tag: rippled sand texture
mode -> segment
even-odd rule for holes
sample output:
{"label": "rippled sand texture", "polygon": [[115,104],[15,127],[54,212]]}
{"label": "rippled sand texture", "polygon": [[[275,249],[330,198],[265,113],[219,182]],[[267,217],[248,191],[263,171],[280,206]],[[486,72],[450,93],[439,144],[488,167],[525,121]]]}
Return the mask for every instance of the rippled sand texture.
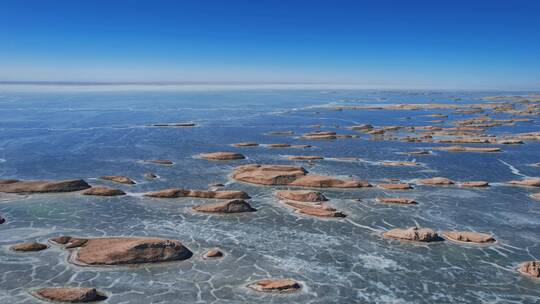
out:
{"label": "rippled sand texture", "polygon": [[[0,89],[0,177],[32,180],[84,178],[91,185],[104,185],[123,190],[127,195],[115,197],[84,196],[78,193],[18,195],[0,193],[0,214],[7,222],[0,225],[0,303],[38,303],[28,292],[38,288],[71,286],[94,287],[108,295],[107,303],[302,303],[540,303],[540,281],[520,275],[516,270],[520,262],[540,259],[540,202],[530,196],[540,188],[508,186],[507,181],[540,176],[540,141],[528,141],[517,145],[468,144],[464,146],[501,147],[502,153],[453,153],[434,149],[452,144],[390,140],[347,129],[352,125],[369,124],[376,126],[452,126],[453,121],[476,117],[483,113],[457,114],[455,109],[385,110],[336,109],[336,106],[381,107],[405,103],[440,103],[458,105],[515,101],[516,97],[478,99],[498,93],[263,90],[227,91],[46,91],[23,92]],[[186,261],[134,267],[80,267],[67,262],[68,253],[55,245],[40,252],[16,253],[8,249],[11,245],[27,241],[43,242],[60,235],[87,237],[118,236],[145,236],[178,239],[195,254]],[[289,187],[258,186],[230,179],[234,167],[246,164],[283,164],[301,166],[313,174],[368,181],[375,185],[390,177],[413,186],[412,190],[388,190],[378,187],[351,189],[321,189],[331,206],[347,214],[346,218],[323,219],[297,213],[275,198],[275,191]],[[214,183],[226,184],[221,189],[246,191],[256,212],[221,215],[194,212],[193,206],[218,200],[195,198],[160,199],[142,196],[146,192],[169,188],[206,189]],[[493,246],[461,245],[446,241],[422,246],[380,237],[385,230],[417,225],[438,230],[468,230],[490,233],[499,241]],[[245,287],[251,282],[268,278],[291,278],[303,284],[300,292],[283,294],[261,293]],[[538,115],[516,116],[533,120],[488,129],[487,134],[503,135],[540,131]],[[457,182],[487,180],[491,187],[469,188],[417,185],[415,179],[444,176]],[[302,134],[315,131],[329,131],[360,136],[333,140],[299,139]],[[247,159],[220,161],[201,160],[198,154],[225,151],[242,153]],[[403,197],[416,200],[416,205],[381,204],[376,197]],[[107,175],[129,176],[136,184],[126,185],[98,179]],[[217,247],[226,254],[221,259],[203,259],[203,253]],[[262,144],[308,144],[313,148],[268,148]],[[147,127],[154,124],[194,122],[195,127]],[[288,160],[291,155],[322,156],[322,161]],[[384,165],[388,161],[416,161],[420,166]],[[251,141],[261,144],[256,147],[234,147],[230,144]],[[156,159],[172,160],[173,165],[160,165],[142,161]],[[487,111],[492,118],[508,119],[512,114]],[[404,153],[421,150],[432,151],[432,155],[408,155]],[[146,172],[154,172],[159,178],[145,179]],[[430,114],[449,115],[440,121]]]}

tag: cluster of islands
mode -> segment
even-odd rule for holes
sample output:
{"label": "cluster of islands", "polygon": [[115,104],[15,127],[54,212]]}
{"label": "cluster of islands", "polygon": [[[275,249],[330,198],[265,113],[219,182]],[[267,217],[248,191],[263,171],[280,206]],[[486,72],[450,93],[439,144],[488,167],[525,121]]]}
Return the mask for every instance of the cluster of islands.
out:
{"label": "cluster of islands", "polygon": [[[269,134],[293,137],[297,144],[244,142],[230,144],[230,150],[204,153],[193,156],[200,161],[225,162],[235,165],[229,176],[232,181],[260,187],[275,187],[275,200],[292,213],[303,216],[339,221],[349,216],[346,212],[335,207],[325,193],[325,189],[336,191],[357,188],[378,188],[390,191],[414,191],[417,186],[456,188],[490,188],[492,182],[488,180],[453,180],[441,175],[405,181],[390,177],[384,182],[351,179],[311,173],[306,167],[320,161],[325,161],[325,157],[307,152],[303,155],[284,156],[285,160],[305,162],[306,166],[249,163],[249,152],[239,153],[236,148],[261,148],[302,149],[308,152],[314,141],[353,139],[362,136],[369,136],[372,140],[448,144],[428,150],[411,150],[403,153],[417,157],[437,157],[432,151],[440,151],[444,153],[504,153],[506,145],[521,145],[540,140],[540,132],[516,133],[499,136],[488,133],[491,128],[502,126],[510,127],[529,122],[540,115],[540,95],[523,96],[498,96],[486,97],[476,104],[404,104],[372,107],[362,106],[334,106],[331,110],[340,111],[393,110],[409,110],[412,116],[415,110],[423,109],[438,110],[452,110],[456,114],[473,114],[473,118],[454,120],[452,128],[437,125],[447,119],[449,115],[431,114],[433,124],[413,127],[396,125],[386,126],[366,124],[352,125],[347,127],[358,134],[340,134],[334,131],[325,131],[323,125],[312,125],[314,131],[298,135],[294,130],[278,131]],[[23,254],[35,251],[48,250],[52,245],[66,251],[68,262],[78,267],[125,267],[125,272],[130,270],[127,266],[179,262],[190,259],[196,254],[207,260],[220,259],[227,254],[218,247],[204,252],[194,252],[179,240],[156,237],[82,237],[71,235],[60,235],[50,239],[48,243],[30,242],[16,243],[10,246],[10,250]],[[139,195],[158,199],[191,198],[201,199],[201,203],[192,207],[194,212],[224,216],[233,213],[252,213],[257,211],[250,202],[250,194],[241,190],[226,190],[224,184],[210,184],[208,189],[187,189],[179,188],[157,189]],[[77,192],[86,196],[121,196],[129,194],[119,188],[86,181],[82,179],[68,180],[21,180],[14,178],[0,180],[0,193],[38,195],[45,193],[56,193]],[[413,226],[395,228],[382,232],[379,236],[408,244],[423,243],[449,242],[459,246],[493,246],[499,242],[496,236],[489,233],[464,230],[438,231],[430,227]],[[107,300],[107,293],[92,286],[82,287],[65,286],[28,290],[33,296],[46,301],[77,303]],[[303,283],[293,277],[271,277],[251,282],[245,286],[255,292],[288,294],[303,291]],[[504,186],[526,188],[532,199],[540,200],[540,177],[507,180]],[[540,281],[540,260],[523,260],[515,272]],[[397,196],[378,196],[375,201],[380,204],[397,205],[405,208],[423,203],[409,197]],[[95,179],[129,186],[137,183],[131,177],[120,175],[106,175]],[[377,165],[396,167],[413,167],[424,166],[421,162],[414,161],[380,160]],[[182,123],[158,123],[146,126],[152,128],[189,128],[198,127],[194,122]],[[140,161],[158,166],[173,166],[175,162],[165,159]],[[512,117],[507,119],[493,118],[487,113],[504,113]],[[160,178],[156,173],[146,172],[143,177],[149,181]],[[0,216],[0,224],[9,226],[9,219]],[[361,161],[361,158],[340,158],[344,161]],[[537,167],[540,173],[540,163],[529,164]]]}

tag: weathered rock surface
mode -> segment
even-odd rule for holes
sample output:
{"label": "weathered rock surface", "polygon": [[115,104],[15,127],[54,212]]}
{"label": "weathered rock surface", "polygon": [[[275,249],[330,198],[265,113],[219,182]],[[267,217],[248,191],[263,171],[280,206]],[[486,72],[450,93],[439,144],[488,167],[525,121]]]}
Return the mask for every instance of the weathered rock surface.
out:
{"label": "weathered rock surface", "polygon": [[325,157],[317,156],[289,156],[288,159],[291,160],[305,160],[309,161],[316,160],[323,160],[324,158]]}
{"label": "weathered rock surface", "polygon": [[196,211],[202,212],[217,213],[234,213],[253,212],[257,210],[252,207],[247,201],[236,199],[225,202],[206,204],[195,206],[192,208]]}
{"label": "weathered rock surface", "polygon": [[383,233],[383,236],[394,239],[411,241],[418,242],[431,242],[438,241],[441,239],[436,232],[431,229],[427,228],[409,227],[411,228],[404,229],[396,228]]}
{"label": "weathered rock surface", "polygon": [[203,255],[204,260],[205,259],[218,258],[223,257],[223,252],[218,249],[212,249],[208,251]]}
{"label": "weathered rock surface", "polygon": [[146,193],[144,195],[149,197],[160,198],[170,198],[189,197],[204,198],[227,199],[249,199],[250,197],[247,193],[243,191],[229,190],[220,191],[202,190],[191,190],[176,188],[170,188],[172,189],[167,189]]}
{"label": "weathered rock surface", "polygon": [[396,204],[401,204],[406,205],[417,204],[417,202],[415,200],[406,198],[384,198],[380,197],[376,199],[379,203]]}
{"label": "weathered rock surface", "polygon": [[381,183],[383,184],[378,184],[377,187],[390,190],[405,190],[412,189],[412,187],[410,184],[406,183]]}
{"label": "weathered rock surface", "polygon": [[33,295],[39,298],[44,299],[49,301],[65,303],[84,303],[100,301],[107,299],[104,293],[98,291],[94,288],[68,287],[62,288],[45,288],[39,289],[33,292]]}
{"label": "weathered rock surface", "polygon": [[90,188],[90,186],[84,180],[80,179],[78,180],[47,181],[14,181],[12,180],[8,183],[0,183],[0,192],[11,193],[38,193],[61,192],[69,192],[78,191]]}
{"label": "weathered rock surface", "polygon": [[540,178],[529,178],[527,179],[521,180],[517,181],[519,180],[510,181],[509,184],[511,184],[521,186],[536,187],[540,187]]}
{"label": "weathered rock surface", "polygon": [[256,184],[267,185],[286,185],[308,187],[350,188],[367,187],[371,186],[370,184],[364,181],[356,181],[352,180],[346,181],[326,176],[314,175],[308,175],[306,170],[301,167],[277,165],[246,165],[235,168],[232,176],[233,178],[240,181]]}
{"label": "weathered rock surface", "polygon": [[465,182],[459,183],[459,187],[488,187],[489,185],[489,183],[485,181],[467,181],[469,182]]}
{"label": "weathered rock surface", "polygon": [[233,146],[240,147],[252,147],[259,146],[259,144],[255,142],[240,142],[242,143],[237,143],[233,144]]}
{"label": "weathered rock surface", "polygon": [[540,278],[540,261],[528,261],[523,263],[519,265],[518,271],[523,274],[534,278]]}
{"label": "weathered rock surface", "polygon": [[288,206],[293,208],[298,213],[312,216],[321,217],[336,217],[341,218],[347,216],[342,212],[337,210],[325,204],[315,204],[287,201],[284,203]]}
{"label": "weathered rock surface", "polygon": [[254,290],[262,292],[293,292],[298,291],[302,288],[301,284],[291,279],[267,279],[261,280],[255,282],[248,285],[248,287]]}
{"label": "weathered rock surface", "polygon": [[453,185],[455,182],[447,178],[441,177],[432,177],[434,178],[422,179],[417,180],[417,181],[419,184],[428,185]]}
{"label": "weathered rock surface", "polygon": [[43,250],[47,248],[47,245],[36,242],[24,242],[26,243],[22,243],[11,246],[10,249],[14,251],[20,251],[24,252],[35,251],[39,251]]}
{"label": "weathered rock surface", "polygon": [[111,265],[119,265],[149,263],[155,263],[184,260],[192,257],[192,252],[179,241],[159,238],[137,237],[118,237],[96,238],[77,238],[66,236],[51,239],[50,241],[55,243],[65,245],[64,249],[72,249],[69,260],[74,263],[80,265],[104,266]]}
{"label": "weathered rock surface", "polygon": [[471,147],[455,146],[451,146],[449,147],[445,147],[437,148],[438,150],[450,152],[473,152],[484,153],[501,152],[501,148],[491,147]]}
{"label": "weathered rock surface", "polygon": [[278,191],[276,194],[279,199],[291,200],[295,201],[308,202],[321,202],[329,200],[321,193],[314,191],[304,190],[285,190],[281,191]]}
{"label": "weathered rock surface", "polygon": [[136,183],[128,177],[124,176],[101,176],[100,179],[105,180],[111,181],[113,182],[125,184],[130,185],[132,185]]}
{"label": "weathered rock surface", "polygon": [[98,187],[93,187],[84,191],[82,194],[84,195],[105,196],[119,196],[127,194],[122,190],[109,187],[101,186],[96,186]]}
{"label": "weathered rock surface", "polygon": [[173,162],[170,160],[146,160],[143,162],[149,163],[161,165],[173,165]]}
{"label": "weathered rock surface", "polygon": [[203,159],[212,160],[232,160],[245,159],[245,157],[243,154],[231,152],[215,152],[211,153],[202,153],[198,156]]}
{"label": "weathered rock surface", "polygon": [[469,231],[446,231],[441,234],[447,239],[453,241],[466,243],[483,244],[487,244],[494,243],[495,239],[489,234],[475,232]]}

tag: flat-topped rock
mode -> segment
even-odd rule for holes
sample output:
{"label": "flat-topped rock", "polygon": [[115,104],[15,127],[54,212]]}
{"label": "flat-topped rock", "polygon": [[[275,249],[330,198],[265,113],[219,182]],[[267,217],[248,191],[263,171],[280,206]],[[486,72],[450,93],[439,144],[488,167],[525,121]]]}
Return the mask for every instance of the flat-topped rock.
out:
{"label": "flat-topped rock", "polygon": [[491,147],[473,147],[455,146],[452,146],[448,147],[443,147],[437,148],[438,150],[450,152],[471,152],[486,153],[501,152],[501,148]]}
{"label": "flat-topped rock", "polygon": [[103,180],[106,180],[118,183],[130,185],[132,185],[136,183],[128,177],[124,176],[100,176],[99,178]]}
{"label": "flat-topped rock", "polygon": [[422,179],[417,180],[417,183],[425,185],[453,185],[455,182],[447,178],[441,177],[432,177],[434,178]]}
{"label": "flat-topped rock", "polygon": [[[536,194],[531,194],[531,197],[535,199],[540,200],[540,193],[534,193]],[[1,224],[1,219],[0,222]]]}
{"label": "flat-topped rock", "polygon": [[208,204],[198,205],[193,207],[194,210],[199,212],[218,213],[238,213],[249,212],[253,212],[257,211],[247,202],[239,199],[234,199],[236,200],[232,200],[225,202],[214,203]]}
{"label": "flat-topped rock", "polygon": [[220,258],[224,256],[223,252],[218,249],[212,249],[203,254],[203,258],[205,259]]}
{"label": "flat-topped rock", "polygon": [[308,187],[348,188],[369,187],[372,185],[364,181],[346,180],[342,180],[326,176],[316,175],[308,175],[308,173],[305,169],[301,167],[278,165],[243,165],[235,168],[232,177],[237,180],[254,184],[269,185],[286,185]]}
{"label": "flat-topped rock", "polygon": [[143,162],[149,163],[161,165],[173,165],[173,161],[169,160],[159,159],[155,160],[146,160]]}
{"label": "flat-topped rock", "polygon": [[321,217],[327,217],[340,218],[347,217],[344,213],[333,208],[325,204],[315,204],[286,201],[285,204],[290,207],[294,209],[298,213],[312,216]]}
{"label": "flat-topped rock", "polygon": [[311,132],[303,134],[300,138],[300,139],[319,140],[331,140],[336,139],[338,138],[336,134],[336,132],[322,131],[318,131],[314,132]]}
{"label": "flat-topped rock", "polygon": [[299,283],[291,279],[264,279],[248,284],[248,287],[256,291],[263,292],[275,292],[282,293],[295,292],[299,291],[303,286]]}
{"label": "flat-topped rock", "polygon": [[377,187],[390,190],[404,190],[413,189],[411,185],[407,183],[380,183],[382,184],[377,184]]}
{"label": "flat-topped rock", "polygon": [[540,261],[528,261],[523,263],[519,265],[518,271],[522,274],[535,278],[540,278]]}
{"label": "flat-topped rock", "polygon": [[321,202],[329,200],[321,193],[315,191],[303,190],[282,190],[284,191],[278,191],[275,195],[280,199],[297,201],[306,202]]}
{"label": "flat-topped rock", "polygon": [[540,187],[540,178],[526,178],[528,179],[510,181],[509,184],[521,186],[536,187]]}
{"label": "flat-topped rock", "polygon": [[419,166],[420,164],[416,162],[408,161],[384,161],[380,163],[385,166]]}
{"label": "flat-topped rock", "polygon": [[254,147],[259,146],[259,144],[255,142],[239,142],[241,143],[237,143],[233,144],[233,146],[238,147]]}
{"label": "flat-topped rock", "polygon": [[373,125],[369,124],[359,124],[361,125],[356,125],[349,127],[351,130],[364,131],[368,131],[373,129],[374,128]]}
{"label": "flat-topped rock", "polygon": [[291,160],[304,160],[308,161],[319,160],[323,160],[324,158],[325,157],[317,156],[289,156],[288,159]]}
{"label": "flat-topped rock", "polygon": [[192,122],[182,122],[180,123],[159,123],[150,125],[150,126],[155,127],[169,128],[188,127],[192,127],[196,126],[196,124]]}
{"label": "flat-topped rock", "polygon": [[177,188],[172,188],[151,192],[145,193],[144,196],[158,198],[169,198],[190,197],[203,198],[226,199],[249,199],[250,197],[247,193],[243,191],[231,190],[215,191],[209,190],[192,190]]}
{"label": "flat-topped rock", "polygon": [[34,251],[39,251],[43,250],[47,248],[47,245],[36,242],[24,242],[26,243],[22,243],[14,245],[10,247],[10,250],[15,251],[27,252]]}
{"label": "flat-topped rock", "polygon": [[214,152],[212,153],[203,153],[199,154],[199,157],[203,159],[212,160],[232,160],[245,159],[245,157],[243,154],[231,152]]}
{"label": "flat-topped rock", "polygon": [[276,143],[272,144],[267,144],[266,146],[269,148],[282,148],[289,147],[292,145],[285,143]]}
{"label": "flat-topped rock", "polygon": [[418,242],[429,242],[440,241],[440,238],[436,232],[431,229],[427,228],[409,227],[411,228],[403,229],[399,228],[393,229],[383,233],[383,236],[394,239]]}
{"label": "flat-topped rock", "polygon": [[69,192],[78,191],[90,188],[91,186],[81,179],[76,180],[47,181],[11,181],[7,183],[0,184],[0,192],[11,193],[44,193],[65,192]]}
{"label": "flat-topped rock", "polygon": [[55,302],[68,303],[85,303],[101,301],[106,300],[107,296],[103,293],[98,291],[94,288],[70,287],[64,287],[62,288],[43,288],[32,292],[33,295],[41,299]]}
{"label": "flat-topped rock", "polygon": [[75,264],[84,266],[88,265],[93,266],[126,265],[131,264],[154,263],[185,260],[192,256],[192,252],[179,241],[159,238],[141,237],[117,237],[95,238],[77,238],[66,236],[51,239],[50,241],[54,243],[64,245],[64,249],[72,249],[70,256],[69,261]]}
{"label": "flat-topped rock", "polygon": [[104,196],[119,196],[127,194],[122,190],[109,187],[101,186],[97,186],[86,190],[81,194],[85,195]]}
{"label": "flat-topped rock", "polygon": [[479,187],[488,187],[489,185],[489,183],[485,181],[466,181],[468,182],[463,182],[459,183],[459,187],[466,187],[470,188]]}
{"label": "flat-topped rock", "polygon": [[313,147],[310,145],[302,144],[300,145],[291,145],[290,148],[299,149],[304,149]]}
{"label": "flat-topped rock", "polygon": [[406,198],[386,198],[378,197],[377,200],[379,203],[392,204],[397,204],[408,205],[417,204],[417,202],[415,200]]}
{"label": "flat-topped rock", "polygon": [[490,244],[495,242],[495,239],[490,234],[474,232],[470,231],[446,231],[442,233],[445,238],[452,241],[464,243],[481,244]]}

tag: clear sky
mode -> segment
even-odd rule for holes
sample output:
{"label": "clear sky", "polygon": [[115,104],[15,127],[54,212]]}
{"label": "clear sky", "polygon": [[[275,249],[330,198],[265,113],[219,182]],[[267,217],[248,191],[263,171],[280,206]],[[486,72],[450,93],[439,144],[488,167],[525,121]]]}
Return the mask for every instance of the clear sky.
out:
{"label": "clear sky", "polygon": [[373,0],[369,1],[317,0],[183,1],[87,0],[0,0],[0,81],[196,81],[305,82],[352,83],[374,86],[517,89],[540,89],[540,0],[425,0]]}

